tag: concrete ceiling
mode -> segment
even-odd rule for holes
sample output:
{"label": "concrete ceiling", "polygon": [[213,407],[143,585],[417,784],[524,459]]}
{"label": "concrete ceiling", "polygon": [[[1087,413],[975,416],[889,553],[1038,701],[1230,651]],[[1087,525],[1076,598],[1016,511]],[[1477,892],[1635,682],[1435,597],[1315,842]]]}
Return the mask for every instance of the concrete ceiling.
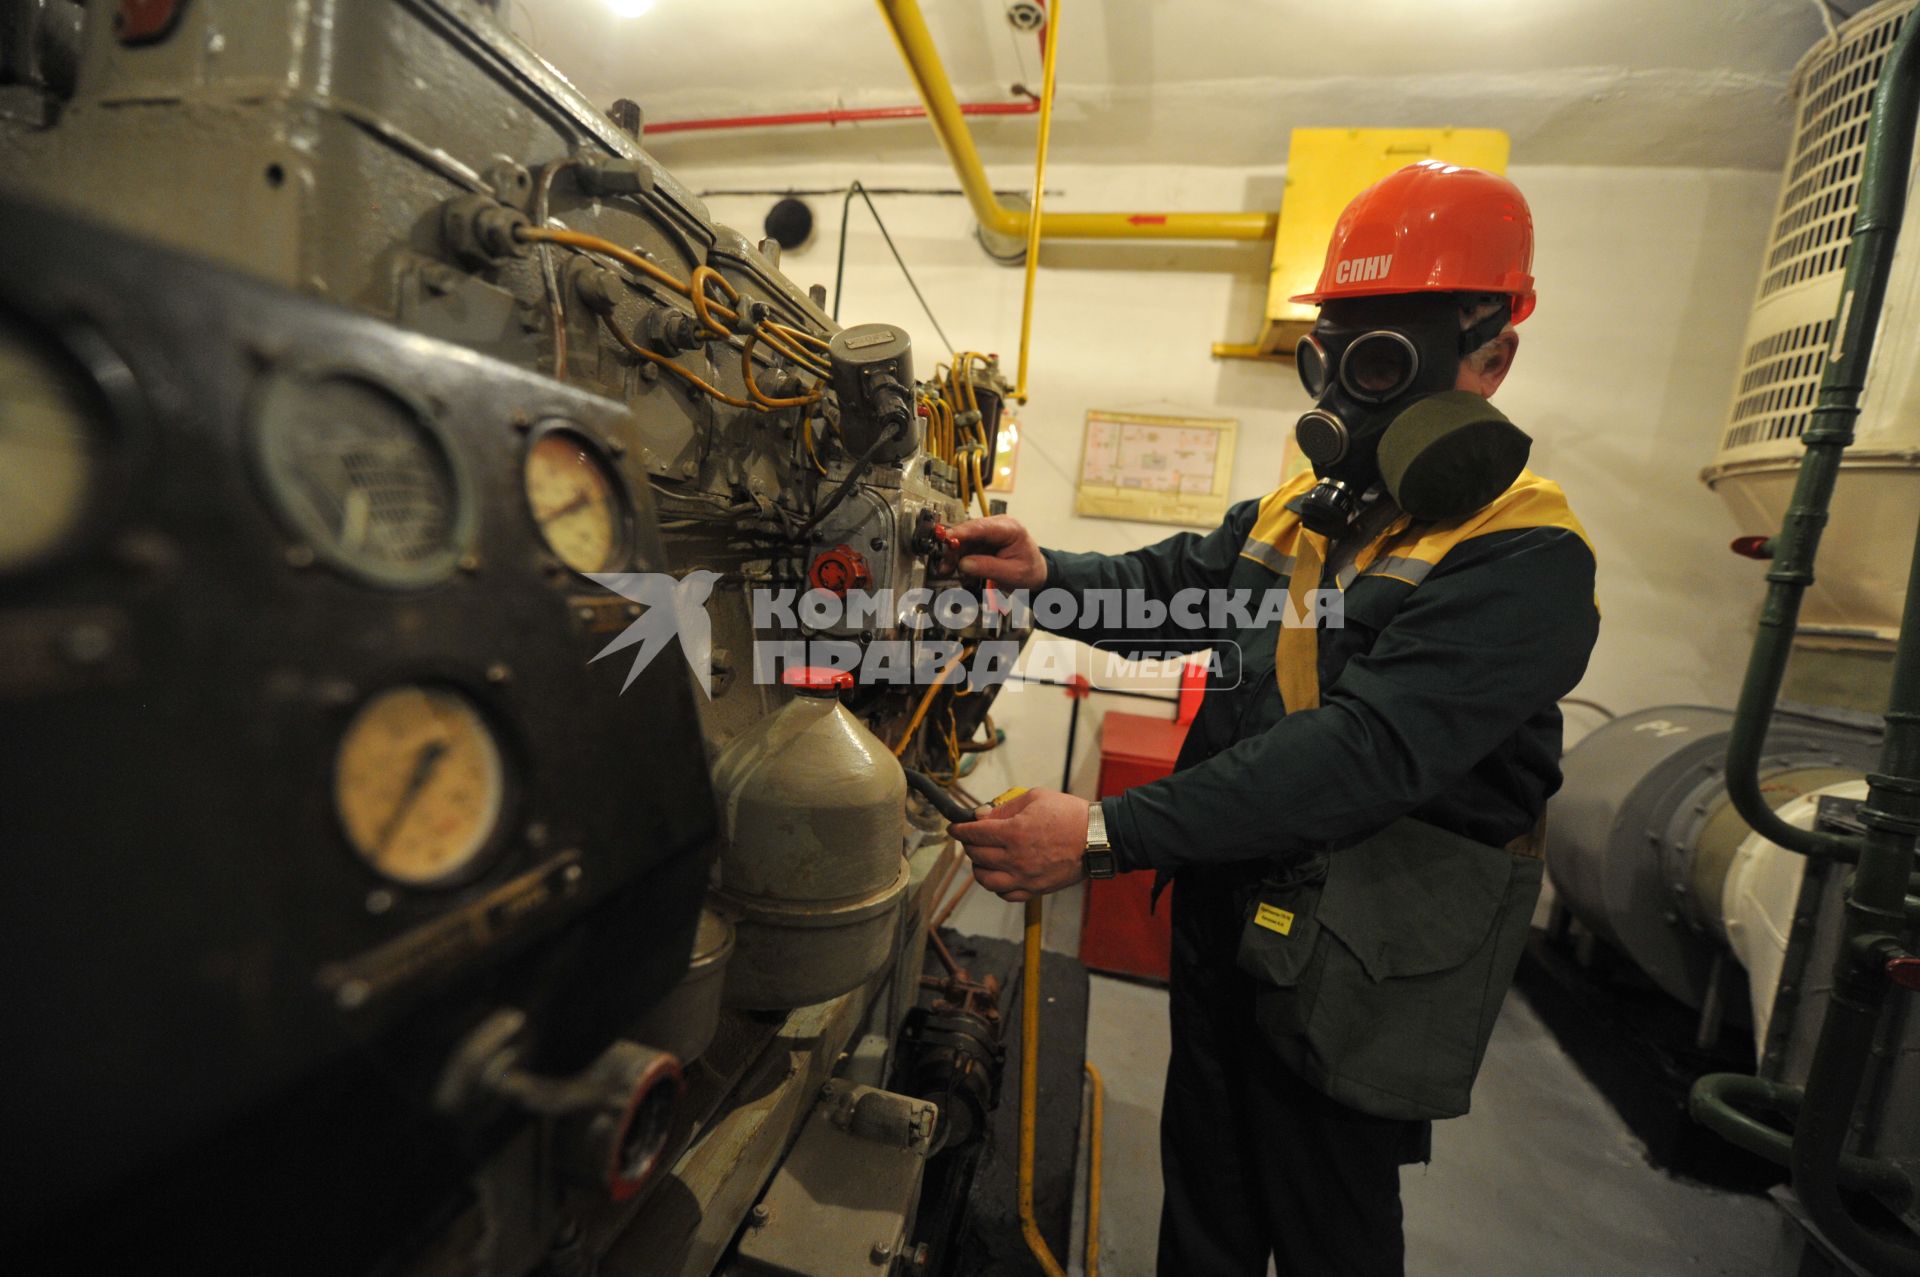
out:
{"label": "concrete ceiling", "polygon": [[[1788,140],[1787,86],[1794,63],[1825,34],[1814,0],[1130,0],[1065,0],[1053,155],[1064,162],[1270,165],[1284,161],[1289,129],[1298,126],[1454,125],[1503,128],[1514,138],[1514,163],[1778,168]],[[507,23],[596,101],[636,98],[650,121],[915,103],[914,93],[873,0],[518,0],[506,0]],[[938,155],[925,122],[907,122],[658,135],[647,143],[669,165],[829,158],[922,160]],[[1009,100],[1015,82],[1039,88],[1038,41],[1011,29],[1002,0],[920,0],[961,100]],[[989,163],[1031,159],[1032,119],[975,117],[974,133]]]}

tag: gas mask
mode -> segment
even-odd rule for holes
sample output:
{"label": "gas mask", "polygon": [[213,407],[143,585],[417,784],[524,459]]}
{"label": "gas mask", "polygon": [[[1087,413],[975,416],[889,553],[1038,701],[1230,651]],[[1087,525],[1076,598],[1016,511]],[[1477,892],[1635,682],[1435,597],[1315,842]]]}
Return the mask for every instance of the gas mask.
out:
{"label": "gas mask", "polygon": [[1328,300],[1313,331],[1296,348],[1296,368],[1315,405],[1296,424],[1296,440],[1320,481],[1301,499],[1300,514],[1307,529],[1333,537],[1353,526],[1365,492],[1380,482],[1402,510],[1420,520],[1454,519],[1477,510],[1507,489],[1525,465],[1531,440],[1483,397],[1453,389],[1463,357],[1499,334],[1511,315],[1506,305],[1463,332],[1457,294],[1429,293]]}

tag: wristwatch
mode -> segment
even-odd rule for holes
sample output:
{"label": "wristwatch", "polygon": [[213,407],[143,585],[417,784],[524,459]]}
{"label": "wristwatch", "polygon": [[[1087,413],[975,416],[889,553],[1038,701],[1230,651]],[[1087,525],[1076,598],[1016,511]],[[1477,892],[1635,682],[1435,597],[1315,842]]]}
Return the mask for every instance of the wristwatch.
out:
{"label": "wristwatch", "polygon": [[1087,839],[1082,858],[1083,872],[1088,879],[1112,879],[1118,871],[1117,858],[1108,837],[1102,803],[1096,800],[1089,805]]}

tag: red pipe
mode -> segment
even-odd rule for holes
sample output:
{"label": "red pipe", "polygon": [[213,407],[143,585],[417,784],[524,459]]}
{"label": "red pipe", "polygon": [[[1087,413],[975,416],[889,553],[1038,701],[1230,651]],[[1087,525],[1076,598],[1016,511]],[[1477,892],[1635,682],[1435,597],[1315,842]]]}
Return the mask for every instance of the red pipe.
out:
{"label": "red pipe", "polygon": [[[925,118],[927,112],[921,105],[702,118],[646,124],[644,132],[651,135],[742,128],[851,123]],[[1040,104],[1038,98],[1030,96],[1020,101],[959,104],[962,115],[1001,116],[1037,114]],[[1047,28],[1043,21],[1037,32],[1041,57],[1045,57]],[[1042,10],[1046,8],[1046,0],[1038,0]]]}
{"label": "red pipe", "polygon": [[[926,113],[922,105],[899,106],[688,119],[646,124],[644,132],[648,136],[682,132],[743,128],[850,123],[924,118]],[[960,109],[964,115],[1000,116],[1036,114],[1040,106],[1036,99],[1004,102],[962,103]]]}

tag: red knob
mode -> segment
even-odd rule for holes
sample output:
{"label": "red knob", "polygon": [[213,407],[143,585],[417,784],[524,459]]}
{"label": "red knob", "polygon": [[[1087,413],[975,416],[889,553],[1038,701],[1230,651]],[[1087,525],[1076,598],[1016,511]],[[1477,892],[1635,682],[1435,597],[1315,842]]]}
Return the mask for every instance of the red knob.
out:
{"label": "red knob", "polygon": [[819,553],[809,570],[809,581],[812,586],[842,597],[854,589],[866,590],[871,586],[873,578],[870,566],[862,555],[844,543]]}
{"label": "red knob", "polygon": [[1920,992],[1920,956],[1904,955],[1890,958],[1885,966],[1889,977],[1895,984],[1911,992]]}
{"label": "red knob", "polygon": [[806,692],[831,693],[852,688],[855,684],[854,675],[849,671],[825,667],[806,666],[788,668],[781,673],[783,685]]}

